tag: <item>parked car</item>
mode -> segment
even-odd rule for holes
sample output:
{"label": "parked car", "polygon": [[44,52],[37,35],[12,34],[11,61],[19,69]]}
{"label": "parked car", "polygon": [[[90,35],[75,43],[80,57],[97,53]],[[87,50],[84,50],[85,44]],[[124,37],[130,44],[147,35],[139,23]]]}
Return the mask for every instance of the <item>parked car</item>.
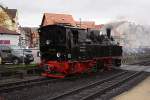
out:
{"label": "parked car", "polygon": [[6,63],[10,63],[17,64],[25,62],[23,63],[28,64],[30,64],[33,60],[34,62],[33,54],[32,56],[32,51],[28,52],[25,52],[27,51],[23,49],[18,46],[12,46],[0,45],[0,54],[2,61],[1,60],[2,64]]}

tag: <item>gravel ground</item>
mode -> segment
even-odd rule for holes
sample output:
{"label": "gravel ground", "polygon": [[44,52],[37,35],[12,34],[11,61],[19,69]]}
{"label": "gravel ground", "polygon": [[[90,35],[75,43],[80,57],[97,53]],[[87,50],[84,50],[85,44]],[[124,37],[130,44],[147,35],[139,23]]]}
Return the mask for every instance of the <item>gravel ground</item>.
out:
{"label": "gravel ground", "polygon": [[116,70],[109,72],[97,73],[91,74],[88,76],[84,76],[72,79],[69,79],[53,83],[46,84],[41,86],[35,86],[31,88],[27,88],[20,90],[7,93],[0,94],[1,99],[2,98],[5,98],[5,100],[46,100],[46,98],[52,97],[57,95],[61,93],[65,93],[63,92],[74,89],[78,87],[84,86],[84,85],[92,83],[98,80],[103,79],[107,77],[122,71],[123,70]]}

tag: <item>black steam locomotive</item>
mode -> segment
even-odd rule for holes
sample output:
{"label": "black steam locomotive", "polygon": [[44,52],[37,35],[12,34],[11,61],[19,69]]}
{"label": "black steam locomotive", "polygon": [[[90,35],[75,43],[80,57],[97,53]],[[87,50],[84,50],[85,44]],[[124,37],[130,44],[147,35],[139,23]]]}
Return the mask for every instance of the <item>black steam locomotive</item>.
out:
{"label": "black steam locomotive", "polygon": [[122,47],[117,43],[116,43],[111,35],[111,28],[107,28],[106,30],[106,34],[101,34],[100,30],[84,29],[67,25],[63,25],[59,24],[60,25],[52,25],[44,26],[39,28],[40,38],[40,39],[41,60],[42,60],[41,66],[44,70],[44,72],[42,75],[49,77],[63,78],[64,77],[71,74],[77,74],[94,71],[92,70],[94,69],[98,70],[102,69],[106,69],[110,70],[113,66],[119,66],[121,65]]}

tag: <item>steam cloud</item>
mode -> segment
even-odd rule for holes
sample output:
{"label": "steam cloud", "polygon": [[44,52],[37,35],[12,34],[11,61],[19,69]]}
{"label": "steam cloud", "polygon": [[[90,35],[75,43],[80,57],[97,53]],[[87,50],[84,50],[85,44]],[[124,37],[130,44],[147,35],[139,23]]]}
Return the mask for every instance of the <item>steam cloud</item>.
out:
{"label": "steam cloud", "polygon": [[118,37],[118,42],[120,42],[120,43],[123,47],[124,52],[127,53],[141,53],[139,52],[143,53],[145,52],[145,48],[150,48],[150,26],[146,25],[142,25],[134,23],[135,22],[121,21],[117,21],[119,22],[115,22],[108,24],[112,26],[113,30],[113,32],[112,32],[115,37]]}

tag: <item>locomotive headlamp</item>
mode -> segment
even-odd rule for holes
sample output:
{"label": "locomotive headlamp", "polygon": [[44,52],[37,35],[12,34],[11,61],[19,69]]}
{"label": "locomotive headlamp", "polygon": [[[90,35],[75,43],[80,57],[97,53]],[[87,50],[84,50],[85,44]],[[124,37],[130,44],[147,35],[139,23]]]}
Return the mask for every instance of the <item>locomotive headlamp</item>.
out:
{"label": "locomotive headlamp", "polygon": [[61,53],[59,52],[57,52],[56,56],[59,58],[61,55]]}
{"label": "locomotive headlamp", "polygon": [[50,44],[50,40],[46,40],[46,44],[49,45]]}

